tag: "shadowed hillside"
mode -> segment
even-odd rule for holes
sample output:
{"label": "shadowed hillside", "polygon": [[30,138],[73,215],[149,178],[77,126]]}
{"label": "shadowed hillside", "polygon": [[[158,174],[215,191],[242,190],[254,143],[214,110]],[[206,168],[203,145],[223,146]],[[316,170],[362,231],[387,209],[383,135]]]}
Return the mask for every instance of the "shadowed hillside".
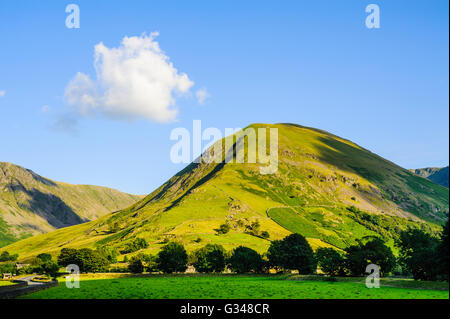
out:
{"label": "shadowed hillside", "polygon": [[[349,141],[324,131],[291,124],[253,124],[252,128],[265,127],[278,128],[279,151],[279,165],[276,174],[260,175],[260,164],[218,163],[192,163],[142,200],[122,211],[104,216],[95,221],[27,239],[7,247],[11,252],[18,253],[23,257],[31,256],[45,251],[55,254],[63,247],[94,247],[107,244],[122,251],[126,244],[136,237],[144,238],[151,244],[147,251],[156,252],[169,240],[179,240],[190,250],[203,246],[207,243],[218,243],[229,249],[241,245],[251,247],[261,252],[265,251],[273,239],[280,239],[294,231],[306,236],[313,248],[324,246],[343,248],[366,236],[380,236],[391,244],[401,230],[409,226],[425,228],[431,231],[438,230],[448,215],[449,193],[447,189],[412,173]],[[224,234],[217,232],[221,224],[228,224],[231,230]],[[236,155],[234,149],[227,149],[224,153]],[[206,154],[213,152],[211,147]]]}
{"label": "shadowed hillside", "polygon": [[13,242],[21,238],[51,231],[60,228],[78,224],[95,219],[108,213],[121,209],[130,205],[142,197],[126,194],[109,188],[86,185],[72,185],[64,183],[55,182],[38,175],[32,171],[13,164],[0,162],[0,246]]}
{"label": "shadowed hillside", "polygon": [[449,166],[441,168],[436,167],[432,167],[419,169],[412,169],[411,171],[418,175],[428,179],[432,181],[437,184],[441,185],[448,188],[449,186]]}

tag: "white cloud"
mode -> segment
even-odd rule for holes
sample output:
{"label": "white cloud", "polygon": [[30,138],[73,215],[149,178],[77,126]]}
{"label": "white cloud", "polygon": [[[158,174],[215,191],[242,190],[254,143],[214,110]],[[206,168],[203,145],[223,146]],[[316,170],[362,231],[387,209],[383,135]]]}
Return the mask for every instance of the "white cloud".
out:
{"label": "white cloud", "polygon": [[176,106],[176,98],[189,92],[194,84],[185,73],[180,73],[160,48],[158,42],[154,40],[158,33],[152,33],[148,36],[146,35],[123,38],[120,46],[116,48],[108,48],[102,43],[95,45],[95,59],[96,79],[92,80],[88,75],[78,72],[66,87],[65,96],[66,101],[80,113],[84,115],[89,115],[98,112],[107,116],[120,119],[130,120],[142,117],[156,122],[169,122],[175,120],[178,113]]}
{"label": "white cloud", "polygon": [[6,92],[7,91],[1,90],[0,91],[0,97],[1,97],[5,96]]}
{"label": "white cloud", "polygon": [[210,96],[210,95],[206,88],[203,88],[196,91],[196,97],[199,104],[204,104],[206,101]]}
{"label": "white cloud", "polygon": [[51,109],[51,107],[47,105],[45,105],[41,107],[41,112],[44,113],[48,113]]}

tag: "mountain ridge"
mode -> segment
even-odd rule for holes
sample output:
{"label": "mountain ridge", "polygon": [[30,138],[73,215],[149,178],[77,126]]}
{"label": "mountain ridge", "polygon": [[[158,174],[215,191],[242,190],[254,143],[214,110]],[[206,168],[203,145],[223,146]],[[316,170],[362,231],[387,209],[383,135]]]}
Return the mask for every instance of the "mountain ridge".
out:
{"label": "mountain ridge", "polygon": [[436,183],[445,187],[449,188],[449,166],[445,166],[447,167],[431,167],[416,169],[410,169],[410,171],[420,176],[428,179]]}
{"label": "mountain ridge", "polygon": [[141,196],[128,194],[106,187],[90,185],[74,185],[62,182],[55,182],[32,171],[15,164],[0,161],[0,246],[24,237],[47,232],[60,228],[70,226],[92,220],[111,212],[125,207],[140,199]]}
{"label": "mountain ridge", "polygon": [[[150,244],[147,252],[156,252],[169,240],[181,241],[190,251],[207,243],[219,243],[229,250],[242,244],[264,253],[272,239],[280,239],[293,232],[302,233],[313,247],[333,246],[341,249],[366,236],[381,236],[392,244],[399,231],[410,225],[435,230],[448,218],[449,193],[447,189],[412,173],[348,140],[321,130],[289,124],[251,124],[252,128],[278,128],[279,147],[278,151],[279,161],[278,172],[261,176],[258,163],[191,163],[147,196],[127,208],[113,214],[106,215],[94,221],[23,240],[8,247],[12,251],[25,257],[42,252],[56,253],[63,247],[96,247],[105,245],[124,250],[125,245],[136,237],[145,238]],[[220,235],[216,230],[224,223],[229,224],[231,231]],[[223,153],[231,153],[236,154],[234,149],[225,149]],[[262,231],[269,233],[269,238],[262,237]],[[211,155],[214,145],[205,152]],[[216,143],[224,144],[223,139]]]}

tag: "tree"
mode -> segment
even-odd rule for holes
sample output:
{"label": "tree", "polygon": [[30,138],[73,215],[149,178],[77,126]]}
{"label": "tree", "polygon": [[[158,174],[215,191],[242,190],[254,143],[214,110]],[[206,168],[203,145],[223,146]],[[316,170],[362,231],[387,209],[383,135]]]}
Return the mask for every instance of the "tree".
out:
{"label": "tree", "polygon": [[76,258],[77,250],[72,248],[62,248],[59,255],[57,258],[57,261],[60,266],[65,267],[71,264],[76,264]]}
{"label": "tree", "polygon": [[449,281],[449,243],[448,239],[449,233],[449,221],[447,218],[447,221],[442,231],[440,241],[437,248],[437,256],[439,263],[439,268],[438,266],[440,276],[441,276],[447,281]]}
{"label": "tree", "polygon": [[192,263],[196,270],[196,271],[208,273],[213,272],[222,272],[225,267],[225,252],[224,248],[220,245],[214,244],[207,244],[207,245],[199,249],[193,253],[193,261]]}
{"label": "tree", "polygon": [[135,238],[134,240],[127,244],[126,243],[125,249],[126,253],[130,253],[143,249],[148,248],[148,243],[145,239],[141,238]]}
{"label": "tree", "polygon": [[59,270],[59,265],[55,262],[51,260],[44,260],[38,268],[37,270],[39,270],[37,272],[45,274],[52,278],[56,278],[58,274]]}
{"label": "tree", "polygon": [[131,258],[128,266],[128,270],[133,273],[143,273],[144,271],[144,265],[141,256],[137,255]]}
{"label": "tree", "polygon": [[312,248],[310,246],[306,240],[302,235],[294,233],[286,237],[282,240],[278,240],[272,241],[271,245],[268,250],[267,256],[271,265],[277,268],[280,268],[294,270],[298,270],[299,274],[311,274],[315,272],[317,267]]}
{"label": "tree", "polygon": [[225,234],[229,232],[230,228],[231,228],[229,224],[224,223],[219,226],[219,229],[216,229],[216,232],[219,234]]}
{"label": "tree", "polygon": [[108,270],[109,263],[107,259],[94,250],[86,248],[78,250],[76,254],[76,260],[75,264],[79,267],[80,271],[85,273],[90,272],[96,273],[97,272],[104,272]]}
{"label": "tree", "polygon": [[0,262],[11,261],[16,261],[18,258],[18,254],[12,254],[12,255],[7,251],[5,251],[0,254]]}
{"label": "tree", "polygon": [[374,238],[364,243],[361,242],[346,249],[346,269],[351,275],[358,276],[364,275],[368,264],[375,264],[379,266],[381,274],[384,275],[391,272],[395,265],[395,257],[393,254],[391,249],[385,245],[384,241],[378,238]]}
{"label": "tree", "polygon": [[107,258],[106,258],[96,251],[87,248],[79,249],[63,248],[58,258],[58,263],[62,266],[68,266],[66,265],[74,264],[78,266],[81,272],[103,272],[108,270],[109,262]]}
{"label": "tree", "polygon": [[15,264],[11,262],[6,262],[1,264],[0,265],[0,275],[3,275],[5,273],[14,273],[15,271]]}
{"label": "tree", "polygon": [[345,259],[339,252],[334,249],[330,248],[319,248],[315,253],[315,257],[318,265],[323,272],[328,275],[332,276],[343,275],[345,267]]}
{"label": "tree", "polygon": [[238,246],[233,252],[231,256],[228,261],[229,265],[233,272],[239,273],[260,272],[262,269],[263,263],[261,255],[254,250],[243,246]]}
{"label": "tree", "polygon": [[400,251],[400,261],[403,268],[409,273],[413,275],[414,279],[419,280],[434,280],[437,278],[439,271],[439,259],[437,254],[437,250],[439,243],[438,239],[419,229],[413,228],[409,228],[401,233],[399,239],[396,243]]}
{"label": "tree", "polygon": [[52,256],[50,254],[46,253],[42,253],[38,255],[37,254],[36,258],[44,262],[46,261],[50,261],[52,260]]}
{"label": "tree", "polygon": [[170,242],[164,246],[158,254],[158,269],[166,273],[180,272],[184,272],[187,268],[188,255],[183,245],[179,243],[175,242]]}

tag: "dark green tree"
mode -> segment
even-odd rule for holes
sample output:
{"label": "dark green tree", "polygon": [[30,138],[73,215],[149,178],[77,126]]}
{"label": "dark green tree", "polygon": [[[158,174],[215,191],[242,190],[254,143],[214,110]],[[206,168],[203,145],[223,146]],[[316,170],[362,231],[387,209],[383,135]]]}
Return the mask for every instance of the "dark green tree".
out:
{"label": "dark green tree", "polygon": [[225,234],[229,232],[230,228],[231,228],[229,224],[224,223],[219,226],[219,229],[216,229],[216,232],[219,234]]}
{"label": "dark green tree", "polygon": [[449,221],[447,218],[447,222],[443,228],[440,241],[437,248],[437,252],[439,264],[439,272],[441,277],[447,281],[449,281],[449,241],[448,236],[449,238]]}
{"label": "dark green tree", "polygon": [[109,263],[108,259],[96,251],[87,248],[79,249],[63,248],[58,258],[58,264],[64,267],[71,264],[74,264],[78,266],[81,272],[103,272],[107,271],[110,263]]}
{"label": "dark green tree", "polygon": [[133,240],[125,246],[125,251],[126,253],[130,253],[135,252],[142,249],[148,248],[148,242],[143,238],[136,238]]}
{"label": "dark green tree", "polygon": [[315,272],[317,267],[313,250],[303,236],[295,233],[288,236],[281,240],[272,241],[271,245],[268,250],[267,255],[270,264],[277,268],[280,268],[288,270],[297,270],[301,274],[311,274]]}
{"label": "dark green tree", "polygon": [[84,272],[85,273],[90,272],[94,273],[99,272],[105,272],[108,270],[109,264],[108,260],[97,252],[91,249],[84,248],[78,250],[76,254],[76,260],[75,264],[80,268],[80,272]]}
{"label": "dark green tree", "polygon": [[413,228],[409,228],[401,233],[399,239],[396,243],[400,251],[400,257],[399,259],[402,266],[407,272],[413,275],[414,279],[419,280],[436,280],[439,272],[439,259],[437,253],[437,248],[439,244],[439,240],[436,238],[420,229]]}
{"label": "dark green tree", "polygon": [[232,271],[237,273],[241,273],[260,272],[263,266],[263,261],[261,255],[254,250],[244,246],[240,246],[234,249],[228,261],[228,264]]}
{"label": "dark green tree", "polygon": [[71,264],[76,264],[76,258],[77,250],[72,248],[63,248],[60,253],[57,259],[57,261],[60,266],[65,267]]}
{"label": "dark green tree", "polygon": [[315,253],[315,257],[318,265],[323,272],[328,275],[332,276],[345,275],[345,258],[339,252],[334,249],[330,248],[319,248]]}
{"label": "dark green tree", "polygon": [[52,260],[52,256],[50,254],[46,253],[42,253],[36,256],[38,257],[35,257],[42,261],[50,261]]}
{"label": "dark green tree", "polygon": [[379,266],[381,275],[385,275],[391,272],[395,265],[396,261],[391,249],[385,245],[384,241],[378,238],[373,238],[365,243],[361,242],[346,249],[346,270],[352,275],[357,276],[361,276],[365,274],[367,265],[371,264],[375,264]]}
{"label": "dark green tree", "polygon": [[214,244],[209,244],[197,250],[193,254],[193,259],[192,264],[198,272],[210,273],[211,272],[222,272],[225,267],[225,252],[224,248],[220,245]]}
{"label": "dark green tree", "polygon": [[5,251],[0,254],[0,262],[12,261],[16,261],[18,258],[18,254],[11,254],[7,251]]}
{"label": "dark green tree", "polygon": [[144,265],[142,258],[142,256],[136,255],[131,258],[128,265],[128,270],[133,273],[143,273],[145,268]]}
{"label": "dark green tree", "polygon": [[44,260],[37,269],[36,269],[38,273],[45,274],[52,278],[56,278],[58,274],[59,270],[59,266],[55,261],[49,260]]}
{"label": "dark green tree", "polygon": [[158,269],[164,272],[164,273],[183,272],[187,269],[187,265],[188,257],[187,253],[183,245],[179,243],[175,242],[170,242],[162,248],[162,249],[158,254]]}

